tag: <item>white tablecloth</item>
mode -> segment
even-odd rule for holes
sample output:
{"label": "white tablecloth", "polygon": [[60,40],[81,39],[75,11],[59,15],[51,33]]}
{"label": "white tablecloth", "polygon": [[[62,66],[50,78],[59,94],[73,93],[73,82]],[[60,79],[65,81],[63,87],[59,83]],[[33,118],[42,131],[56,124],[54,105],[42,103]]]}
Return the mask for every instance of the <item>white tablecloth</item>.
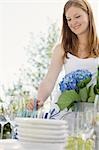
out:
{"label": "white tablecloth", "polygon": [[64,145],[62,144],[54,144],[40,143],[30,143],[32,144],[28,143],[27,144],[25,143],[21,143],[20,141],[12,139],[3,139],[5,140],[0,140],[0,150],[65,150],[64,147]]}

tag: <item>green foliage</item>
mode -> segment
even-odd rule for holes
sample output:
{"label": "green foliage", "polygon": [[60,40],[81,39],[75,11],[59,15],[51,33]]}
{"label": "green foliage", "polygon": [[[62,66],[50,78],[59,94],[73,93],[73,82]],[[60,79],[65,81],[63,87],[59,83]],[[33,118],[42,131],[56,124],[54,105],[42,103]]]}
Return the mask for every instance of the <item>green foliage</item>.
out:
{"label": "green foliage", "polygon": [[[20,75],[18,80],[13,83],[13,86],[8,88],[5,92],[6,96],[14,96],[21,95],[26,96],[30,94],[30,90],[28,86],[31,86],[32,88],[32,92],[33,90],[35,94],[36,93],[38,89],[38,84],[39,86],[40,82],[44,77],[48,69],[48,67],[50,60],[52,51],[51,51],[54,45],[58,40],[59,34],[59,30],[57,26],[57,23],[52,23],[54,24],[50,24],[47,31],[44,33],[38,33],[40,34],[36,36],[35,37],[33,33],[30,33],[30,38],[27,46],[25,46],[24,50],[26,51],[27,61],[27,65],[25,66],[21,66],[23,67],[19,69]],[[25,87],[26,86],[28,87]]]}
{"label": "green foliage", "polygon": [[[6,122],[6,123],[3,127],[3,138],[2,136],[3,139],[10,138],[11,138],[11,131],[12,133],[11,124],[8,122],[5,121],[7,121],[5,117],[3,117],[5,116],[0,114],[0,121],[5,123]],[[1,134],[1,123],[0,125],[0,134]],[[1,136],[1,135],[0,135],[0,136]]]}
{"label": "green foliage", "polygon": [[84,88],[91,80],[91,78],[86,78],[86,79],[82,81],[77,84],[78,88]]}
{"label": "green foliage", "polygon": [[12,134],[11,124],[8,122],[8,123],[4,125],[3,132],[3,139],[8,139],[12,137],[11,133]]}
{"label": "green foliage", "polygon": [[88,92],[87,87],[83,87],[85,88],[81,88],[79,91],[79,94],[82,102],[86,102],[86,101],[88,98]]}
{"label": "green foliage", "polygon": [[74,90],[67,90],[63,92],[59,97],[57,104],[59,106],[60,110],[64,110],[62,109],[67,108],[69,109],[70,108],[73,103],[74,105],[74,102],[78,102],[80,99],[79,94],[76,94],[78,93]]}
{"label": "green foliage", "polygon": [[95,93],[98,94],[99,94],[99,67],[98,65],[97,77],[97,82],[94,88]]}
{"label": "green foliage", "polygon": [[15,82],[17,83],[13,83],[13,87],[11,88],[9,87],[6,92],[6,95],[13,96],[17,95],[18,93],[18,95],[22,93],[19,92],[22,92],[22,83],[19,81]]}
{"label": "green foliage", "polygon": [[89,88],[87,88],[87,84],[91,81],[91,78],[86,78],[86,79],[82,81],[77,84],[79,91],[78,92],[80,96],[80,101],[85,102],[86,102],[89,96]]}
{"label": "green foliage", "polygon": [[56,23],[52,23],[54,24],[49,25],[48,31],[45,32],[47,33],[41,33],[36,37],[33,36],[33,33],[31,33],[31,35],[29,43],[25,49],[27,53],[28,59],[28,66],[26,70],[22,70],[24,71],[20,73],[23,74],[24,74],[25,78],[23,79],[27,79],[27,82],[32,84],[33,87],[37,90],[41,80],[43,79],[48,69],[49,64],[51,56],[52,50],[53,47],[58,40],[59,34],[59,30]]}
{"label": "green foliage", "polygon": [[3,102],[2,98],[0,96],[0,103]]}

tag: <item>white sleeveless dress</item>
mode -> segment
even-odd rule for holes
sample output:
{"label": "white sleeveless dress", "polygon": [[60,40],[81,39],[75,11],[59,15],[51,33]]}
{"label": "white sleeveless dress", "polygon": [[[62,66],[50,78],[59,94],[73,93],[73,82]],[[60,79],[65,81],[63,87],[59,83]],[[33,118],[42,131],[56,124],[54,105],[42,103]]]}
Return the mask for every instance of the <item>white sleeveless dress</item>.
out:
{"label": "white sleeveless dress", "polygon": [[69,53],[66,55],[70,58],[69,59],[65,59],[64,66],[63,65],[63,70],[60,74],[58,79],[56,83],[56,85],[52,93],[52,103],[53,103],[57,102],[58,98],[61,93],[60,89],[59,88],[59,83],[62,79],[64,76],[65,75],[73,71],[75,71],[79,69],[84,69],[84,70],[86,69],[92,73],[93,74],[93,78],[95,78],[97,70],[97,68],[99,64],[99,57],[95,58],[87,58],[85,59],[79,58]]}

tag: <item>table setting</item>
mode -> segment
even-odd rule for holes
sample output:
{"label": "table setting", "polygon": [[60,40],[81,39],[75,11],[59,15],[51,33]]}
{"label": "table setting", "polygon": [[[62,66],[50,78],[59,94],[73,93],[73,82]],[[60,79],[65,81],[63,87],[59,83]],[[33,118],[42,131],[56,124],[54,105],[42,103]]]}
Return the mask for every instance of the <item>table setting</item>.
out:
{"label": "table setting", "polygon": [[[1,127],[0,138],[1,136],[0,143],[0,150],[27,150],[27,149],[34,150],[56,150],[54,149],[61,150],[98,150],[99,148],[99,91],[99,67],[98,69],[98,74],[96,82],[93,81],[92,75],[87,71],[78,70],[70,74],[66,75],[63,79],[59,84],[60,90],[60,94],[56,103],[51,102],[50,108],[48,111],[44,111],[42,106],[38,111],[37,106],[37,100],[38,99],[34,98],[34,107],[33,111],[28,110],[27,107],[28,100],[21,97],[10,102],[7,108],[2,103],[0,110],[0,121]],[[10,125],[10,131],[9,129],[10,136],[4,138],[4,130],[8,122]],[[6,136],[8,133],[6,131]],[[76,81],[75,83],[74,78]]]}
{"label": "table setting", "polygon": [[[66,137],[68,133],[67,132],[68,126],[65,120],[56,120],[47,118],[47,113],[42,111],[43,107],[38,113],[38,111],[36,107],[32,112],[27,109],[26,106],[26,101],[24,100],[23,99],[20,103],[20,100],[18,100],[15,107],[15,104],[14,102],[10,104],[12,106],[13,104],[14,108],[14,109],[13,111],[12,107],[7,107],[12,109],[9,110],[10,109],[0,109],[0,122],[2,126],[0,127],[2,127],[0,135],[1,135],[0,144],[0,150],[23,150],[27,150],[28,148],[31,150],[42,150],[46,149],[50,150],[60,149],[58,150],[63,150],[65,146]],[[10,126],[11,130],[7,130],[6,135],[5,137],[4,134],[5,128],[7,128],[7,124],[10,123]],[[17,106],[18,106],[18,109],[15,109]],[[10,136],[6,136],[8,135],[8,131]],[[15,113],[14,110],[16,110]],[[12,118],[11,116],[12,113]],[[10,113],[10,117],[9,115]]]}
{"label": "table setting", "polygon": [[[33,112],[28,112],[28,110],[24,113],[22,110],[19,114],[19,111],[16,117],[15,117],[13,121],[16,126],[14,128],[17,134],[16,135],[16,139],[13,138],[14,136],[11,138],[5,139],[1,139],[0,142],[0,149],[3,150],[12,150],[16,149],[21,150],[27,150],[28,148],[31,150],[46,150],[44,149],[52,150],[56,150],[54,149],[61,150],[71,150],[71,146],[75,149],[78,145],[79,150],[81,149],[90,150],[91,148],[94,150],[99,150],[95,148],[96,135],[95,130],[96,126],[97,127],[96,131],[99,131],[99,127],[98,120],[96,125],[92,124],[93,118],[93,112],[94,108],[92,103],[89,107],[87,105],[85,110],[85,106],[83,106],[85,111],[75,111],[75,112],[70,110],[64,109],[65,110],[59,112],[57,116],[56,114],[57,119],[53,118],[53,117],[57,112],[58,107],[55,108],[55,103],[52,108],[49,112],[44,113],[42,110],[37,114],[38,111],[35,108],[34,118],[33,116]],[[87,110],[90,107],[90,111]],[[97,116],[97,121],[98,119],[98,114]],[[23,114],[25,115],[23,118]]]}

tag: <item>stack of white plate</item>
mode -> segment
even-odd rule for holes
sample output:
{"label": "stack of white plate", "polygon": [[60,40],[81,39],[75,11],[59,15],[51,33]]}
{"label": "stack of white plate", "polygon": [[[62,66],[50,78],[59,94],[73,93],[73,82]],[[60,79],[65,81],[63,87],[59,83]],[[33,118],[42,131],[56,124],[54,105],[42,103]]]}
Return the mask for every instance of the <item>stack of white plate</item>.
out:
{"label": "stack of white plate", "polygon": [[18,126],[18,136],[19,140],[24,142],[45,143],[64,143],[66,142],[66,138],[68,134],[68,126],[66,121],[62,120],[54,120],[48,119],[26,118],[16,118],[16,122]]}

